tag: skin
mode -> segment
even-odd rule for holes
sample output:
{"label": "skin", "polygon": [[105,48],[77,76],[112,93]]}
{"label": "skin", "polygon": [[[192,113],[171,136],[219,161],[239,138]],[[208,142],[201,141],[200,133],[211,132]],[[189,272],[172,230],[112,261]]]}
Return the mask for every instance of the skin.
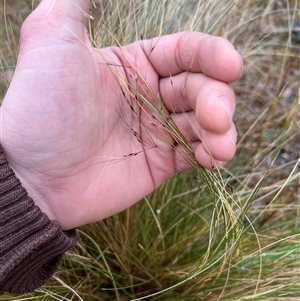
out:
{"label": "skin", "polygon": [[129,93],[121,89],[115,73],[135,88],[130,89],[135,95],[137,91],[154,102],[153,92],[164,102],[174,120],[193,142],[196,157],[200,164],[207,168],[233,158],[235,152],[236,132],[232,119],[235,107],[235,96],[230,84],[241,76],[242,62],[240,55],[227,40],[197,32],[184,32],[136,42],[121,48],[115,47],[100,49],[93,48],[87,35],[86,24],[91,2],[87,0],[43,0],[39,6],[26,20],[21,31],[20,50],[15,73],[1,108],[1,145],[9,163],[32,199],[50,219],[59,221],[64,230],[103,219],[127,208],[151,192],[177,172],[190,167],[181,150],[145,106],[139,106],[132,101],[135,112],[130,108],[123,94],[130,100]]}

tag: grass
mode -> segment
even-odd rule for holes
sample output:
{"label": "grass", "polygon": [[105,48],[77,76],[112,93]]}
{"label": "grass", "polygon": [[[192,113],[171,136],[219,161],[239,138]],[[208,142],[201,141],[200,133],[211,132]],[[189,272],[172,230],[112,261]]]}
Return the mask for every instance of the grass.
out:
{"label": "grass", "polygon": [[[93,11],[94,19],[90,21],[90,30],[94,43],[101,47],[128,43],[138,39],[185,30],[196,30],[227,37],[236,47],[244,59],[244,74],[233,86],[237,95],[237,109],[235,120],[239,134],[236,158],[221,168],[220,173],[210,173],[209,183],[216,184],[221,193],[213,194],[209,186],[198,181],[200,169],[197,165],[193,171],[177,175],[135,206],[113,217],[79,229],[79,243],[77,249],[65,255],[62,267],[48,283],[36,292],[22,296],[3,295],[2,300],[174,300],[238,300],[297,301],[300,296],[300,259],[299,138],[299,64],[299,48],[292,30],[294,21],[300,18],[299,1],[224,1],[182,1],[152,0],[138,1],[104,0],[94,1],[98,9]],[[3,23],[0,53],[2,70],[1,82],[3,95],[14,67],[18,46],[18,31],[22,21],[36,3],[7,1]]]}

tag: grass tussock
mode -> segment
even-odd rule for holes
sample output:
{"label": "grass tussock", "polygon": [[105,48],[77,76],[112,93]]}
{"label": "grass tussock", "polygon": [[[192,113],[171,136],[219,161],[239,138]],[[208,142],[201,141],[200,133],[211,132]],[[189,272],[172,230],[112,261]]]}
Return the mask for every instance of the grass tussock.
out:
{"label": "grass tussock", "polygon": [[[239,137],[236,157],[217,172],[205,172],[195,163],[194,170],[179,174],[142,201],[126,211],[100,222],[79,229],[79,243],[77,249],[65,255],[62,267],[44,287],[31,294],[17,297],[4,294],[1,300],[177,300],[238,300],[297,301],[300,296],[300,259],[299,136],[299,48],[292,26],[300,15],[298,1],[216,1],[149,0],[139,1],[104,0],[96,1],[91,13],[95,17],[88,22],[91,38],[97,46],[123,45],[137,40],[184,30],[195,30],[225,37],[231,41],[242,55],[244,62],[244,74],[233,86],[237,95],[237,109],[235,117]],[[35,3],[29,1],[18,4],[8,1],[2,8],[3,25],[2,32],[3,41],[0,49],[2,76],[1,80],[2,90],[6,89],[14,67],[18,46],[18,29],[23,19]],[[189,152],[189,143],[173,124],[166,123],[168,129]],[[156,112],[163,124],[167,117],[161,112]],[[147,104],[147,99],[141,97],[141,101]],[[192,150],[189,157],[194,163]]]}

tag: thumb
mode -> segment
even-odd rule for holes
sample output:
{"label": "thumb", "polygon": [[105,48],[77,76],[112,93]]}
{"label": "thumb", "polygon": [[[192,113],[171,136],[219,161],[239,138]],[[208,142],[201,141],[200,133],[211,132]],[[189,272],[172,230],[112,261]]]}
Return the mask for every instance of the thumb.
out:
{"label": "thumb", "polygon": [[85,43],[89,44],[89,41],[87,33],[86,24],[89,16],[91,0],[42,0],[36,9],[28,17],[23,24],[21,32],[21,42],[28,44],[32,47],[53,45],[53,42],[57,42],[59,39],[66,41],[71,40],[75,38],[79,39]]}
{"label": "thumb", "polygon": [[85,25],[89,16],[89,13],[91,4],[91,0],[42,0],[40,4],[32,14],[33,17],[38,16],[41,18],[46,18],[51,17],[55,19],[59,20],[64,23],[71,20],[79,22]]}

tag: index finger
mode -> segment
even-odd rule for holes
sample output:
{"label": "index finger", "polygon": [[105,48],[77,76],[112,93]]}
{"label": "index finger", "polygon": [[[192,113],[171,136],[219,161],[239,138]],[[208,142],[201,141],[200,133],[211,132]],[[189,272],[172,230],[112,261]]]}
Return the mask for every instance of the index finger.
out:
{"label": "index finger", "polygon": [[144,50],[149,60],[154,68],[161,77],[165,77],[177,74],[183,71],[200,72],[208,76],[224,82],[233,82],[241,76],[243,67],[241,56],[230,42],[224,38],[218,37],[197,32],[183,32],[159,37],[149,40],[142,41]]}

